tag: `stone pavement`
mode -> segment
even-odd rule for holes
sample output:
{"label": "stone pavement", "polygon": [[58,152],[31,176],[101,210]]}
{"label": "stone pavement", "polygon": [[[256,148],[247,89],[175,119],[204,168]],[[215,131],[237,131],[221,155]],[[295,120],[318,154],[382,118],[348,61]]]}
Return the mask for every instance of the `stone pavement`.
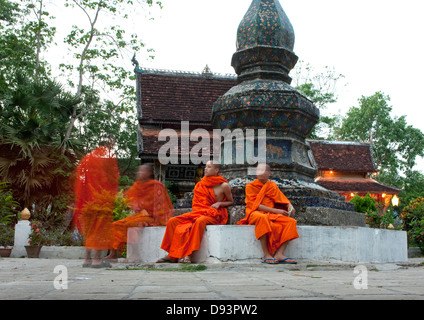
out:
{"label": "stone pavement", "polygon": [[[111,299],[115,300],[128,299],[179,300],[225,300],[324,299],[330,300],[347,299],[352,300],[361,299],[413,299],[424,300],[424,257],[409,259],[408,263],[390,264],[367,264],[359,267],[355,264],[345,263],[301,262],[297,265],[267,265],[260,263],[240,264],[234,263],[208,264],[206,270],[193,272],[169,271],[168,268],[182,268],[181,264],[128,264],[121,262],[114,264],[112,269],[104,269],[82,268],[82,260],[50,259],[0,258],[0,299],[5,300],[25,299],[34,300],[98,300]],[[59,287],[67,284],[67,288]],[[62,282],[67,277],[68,282]]]}

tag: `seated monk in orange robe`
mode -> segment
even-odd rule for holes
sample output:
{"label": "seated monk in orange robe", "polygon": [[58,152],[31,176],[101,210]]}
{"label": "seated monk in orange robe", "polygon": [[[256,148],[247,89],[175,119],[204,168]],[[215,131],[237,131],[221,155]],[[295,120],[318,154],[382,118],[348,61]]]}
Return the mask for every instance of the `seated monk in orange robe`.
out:
{"label": "seated monk in orange robe", "polygon": [[259,164],[257,168],[257,179],[253,182],[246,185],[246,217],[237,223],[240,225],[255,225],[255,234],[257,239],[260,240],[261,246],[264,253],[264,258],[263,262],[268,264],[281,263],[293,264],[298,263],[293,259],[284,256],[284,252],[288,244],[288,242],[299,237],[296,226],[297,224],[296,220],[290,217],[294,215],[294,209],[290,202],[274,182],[268,180],[271,173],[270,167],[265,164]]}
{"label": "seated monk in orange robe", "polygon": [[[73,222],[84,237],[86,250],[86,256],[82,267],[92,267],[97,268],[111,266],[101,259],[101,251],[111,249],[112,245],[112,229],[114,202],[118,190],[119,174],[117,162],[109,147],[101,146],[87,155],[81,160],[75,171],[76,178],[75,189],[75,198],[76,198]],[[94,258],[90,259],[92,250],[94,251]]]}
{"label": "seated monk in orange robe", "polygon": [[192,203],[192,208],[193,212],[186,213],[182,215],[171,218],[168,222],[161,247],[164,250],[168,252],[167,256],[157,261],[158,263],[167,262],[172,262],[191,263],[190,255],[199,249],[206,225],[223,225],[227,223],[228,218],[227,207],[233,204],[233,200],[230,187],[226,179],[219,175],[220,165],[215,164],[211,161],[208,161],[204,171],[204,176],[201,181],[197,183],[194,189],[194,195]]}
{"label": "seated monk in orange robe", "polygon": [[137,180],[130,189],[125,192],[125,196],[130,206],[135,213],[125,218],[113,223],[113,243],[111,253],[105,259],[116,262],[118,257],[118,251],[122,251],[123,247],[127,242],[127,236],[128,228],[134,227],[165,226],[170,218],[173,216],[174,210],[166,188],[160,181],[153,180],[154,174],[154,168],[152,164],[148,163],[140,166],[137,173]]}

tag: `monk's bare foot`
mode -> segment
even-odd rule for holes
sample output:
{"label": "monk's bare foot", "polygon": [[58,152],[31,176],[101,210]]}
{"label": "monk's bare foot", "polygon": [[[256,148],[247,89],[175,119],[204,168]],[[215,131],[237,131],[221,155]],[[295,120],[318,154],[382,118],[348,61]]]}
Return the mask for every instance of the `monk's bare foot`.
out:
{"label": "monk's bare foot", "polygon": [[191,260],[189,256],[185,256],[187,257],[184,257],[178,260],[179,263],[191,264]]}
{"label": "monk's bare foot", "polygon": [[112,250],[110,254],[103,259],[104,260],[106,260],[110,262],[118,262],[118,259],[117,250]]}
{"label": "monk's bare foot", "polygon": [[118,262],[118,259],[116,258],[112,258],[108,256],[103,259],[109,262],[114,263]]}
{"label": "monk's bare foot", "polygon": [[273,256],[269,255],[265,255],[262,262],[268,264],[276,264],[278,263],[277,258],[276,260]]}
{"label": "monk's bare foot", "polygon": [[91,268],[110,268],[111,266],[109,262],[101,260],[93,259],[93,261],[91,265]]}
{"label": "monk's bare foot", "polygon": [[276,257],[276,258],[278,262],[276,263],[285,264],[297,264],[296,260],[295,260],[291,258],[289,258],[285,256],[280,256],[282,257]]}
{"label": "monk's bare foot", "polygon": [[83,263],[83,267],[85,268],[87,267],[91,267],[92,261],[91,259],[85,259]]}
{"label": "monk's bare foot", "polygon": [[157,263],[174,263],[178,262],[178,259],[170,257],[171,256],[166,256],[162,258],[160,258],[160,259],[155,262]]}

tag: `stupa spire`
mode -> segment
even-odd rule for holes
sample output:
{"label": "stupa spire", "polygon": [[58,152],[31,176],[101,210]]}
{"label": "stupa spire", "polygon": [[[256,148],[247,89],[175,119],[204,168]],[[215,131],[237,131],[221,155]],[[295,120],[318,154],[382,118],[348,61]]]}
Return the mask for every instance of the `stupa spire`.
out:
{"label": "stupa spire", "polygon": [[295,38],[294,30],[290,21],[278,0],[253,0],[251,5],[240,24],[237,33],[237,52],[233,55],[232,65],[239,77],[239,82],[256,78],[267,79],[282,80],[289,84],[291,83],[291,79],[288,75],[298,61],[298,57],[293,53]]}

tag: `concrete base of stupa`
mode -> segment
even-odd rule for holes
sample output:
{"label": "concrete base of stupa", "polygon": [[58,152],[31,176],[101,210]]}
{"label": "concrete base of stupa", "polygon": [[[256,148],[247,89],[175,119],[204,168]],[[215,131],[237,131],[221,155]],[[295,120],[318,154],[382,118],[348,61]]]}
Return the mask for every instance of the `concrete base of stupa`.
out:
{"label": "concrete base of stupa", "polygon": [[[326,189],[314,183],[310,183],[294,179],[272,179],[292,203],[296,210],[295,218],[299,225],[334,226],[346,226],[365,227],[365,215],[354,211],[354,204],[345,202],[345,198],[334,192]],[[245,185],[254,179],[238,178],[229,181],[232,191],[234,202],[234,206],[228,207],[228,225],[234,225],[245,216]],[[191,211],[193,192],[186,193],[184,198],[177,200],[177,208],[175,214],[176,215]]]}

